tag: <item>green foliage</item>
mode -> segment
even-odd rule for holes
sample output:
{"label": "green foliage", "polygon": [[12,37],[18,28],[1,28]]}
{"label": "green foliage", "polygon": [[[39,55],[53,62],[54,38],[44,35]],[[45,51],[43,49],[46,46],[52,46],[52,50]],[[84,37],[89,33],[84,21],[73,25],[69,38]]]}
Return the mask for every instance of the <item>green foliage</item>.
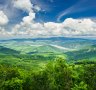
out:
{"label": "green foliage", "polygon": [[69,90],[72,86],[72,80],[71,73],[72,73],[65,61],[66,60],[60,59],[58,59],[55,64],[54,67],[54,73],[53,71],[54,76],[53,74],[56,86],[56,89],[54,90]]}
{"label": "green foliage", "polygon": [[88,60],[92,60],[96,59],[96,45],[95,47],[91,47],[86,49],[82,49],[77,51],[66,52],[67,57],[68,55],[68,60],[79,61],[77,60],[82,60],[86,59],[88,62]]}
{"label": "green foliage", "polygon": [[86,85],[83,81],[81,82],[77,85],[76,83],[75,86],[71,89],[74,90],[88,90],[87,87],[87,83]]}
{"label": "green foliage", "polygon": [[13,78],[10,80],[4,81],[2,87],[0,87],[4,90],[23,90],[22,87],[22,80],[21,80],[17,78]]}
{"label": "green foliage", "polygon": [[96,90],[96,64],[94,65],[87,65],[83,68],[85,69],[83,79],[86,83],[87,85],[88,83],[88,90]]}
{"label": "green foliage", "polygon": [[34,70],[30,69],[30,70],[20,68],[20,67],[9,66],[4,64],[5,65],[0,65],[0,90],[96,90],[96,86],[95,88],[96,82],[96,65],[95,63],[89,64],[67,64],[67,62],[61,58],[58,58],[53,61],[55,62],[50,62],[43,67],[39,69],[37,69],[37,71],[33,69]]}

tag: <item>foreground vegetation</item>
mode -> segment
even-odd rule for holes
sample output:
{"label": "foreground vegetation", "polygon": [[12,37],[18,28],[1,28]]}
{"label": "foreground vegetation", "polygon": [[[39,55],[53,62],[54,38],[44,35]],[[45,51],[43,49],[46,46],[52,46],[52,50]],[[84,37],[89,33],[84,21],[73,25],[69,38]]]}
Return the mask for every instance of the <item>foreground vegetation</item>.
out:
{"label": "foreground vegetation", "polygon": [[6,64],[2,64],[1,62],[0,69],[0,90],[96,90],[96,64],[94,63],[90,63],[88,64],[84,62],[85,63],[79,64],[67,64],[66,61],[61,58],[59,58],[51,62],[50,62],[38,70],[33,71],[35,70],[33,69],[32,71],[32,68],[29,70],[22,68],[21,68],[17,66],[11,66]]}

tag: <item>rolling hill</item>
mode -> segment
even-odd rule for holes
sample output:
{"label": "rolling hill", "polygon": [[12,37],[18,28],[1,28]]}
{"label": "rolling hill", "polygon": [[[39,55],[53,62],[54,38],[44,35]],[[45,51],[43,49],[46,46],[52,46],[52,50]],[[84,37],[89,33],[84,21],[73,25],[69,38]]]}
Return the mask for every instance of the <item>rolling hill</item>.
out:
{"label": "rolling hill", "polygon": [[88,60],[96,60],[96,45],[91,45],[93,46],[88,47],[85,49],[78,50],[76,51],[68,52],[64,53],[68,56],[68,60],[76,60],[74,61],[79,60],[85,60],[83,59]]}
{"label": "rolling hill", "polygon": [[12,55],[15,54],[19,54],[19,51],[18,51],[8,48],[1,46],[0,47],[0,54],[8,54],[6,55],[10,54]]}
{"label": "rolling hill", "polygon": [[18,53],[23,54],[33,55],[36,54],[40,55],[43,54],[41,55],[54,54],[54,55],[61,54],[63,56],[67,55],[69,61],[70,60],[75,60],[73,61],[77,60],[88,59],[92,60],[92,59],[96,58],[96,40],[94,39],[89,39],[73,38],[57,37],[53,37],[55,38],[42,38],[26,39],[16,39],[4,40],[0,40],[0,53],[5,54],[20,54]]}

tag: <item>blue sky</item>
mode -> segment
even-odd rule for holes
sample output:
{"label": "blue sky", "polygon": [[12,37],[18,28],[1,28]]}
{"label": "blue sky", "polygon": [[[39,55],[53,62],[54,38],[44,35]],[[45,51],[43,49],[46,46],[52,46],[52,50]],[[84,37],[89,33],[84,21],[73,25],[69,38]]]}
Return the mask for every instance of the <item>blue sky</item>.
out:
{"label": "blue sky", "polygon": [[[91,17],[91,18],[96,16],[96,0],[31,0],[31,3],[35,4],[33,5],[38,5],[42,10],[36,14],[36,21],[38,21],[49,22],[47,21],[57,22],[57,17],[58,19],[59,15],[69,10],[69,12],[65,15],[62,16],[59,21],[61,22],[65,20],[64,19],[71,17],[74,18],[80,18]],[[23,19],[21,18],[27,15],[27,13],[21,10],[15,8],[16,13],[17,11],[17,15],[14,16],[16,17],[10,17],[9,15],[9,18],[13,18],[10,20],[12,23],[19,22],[19,20]],[[11,1],[13,0],[0,0],[0,6],[3,8],[0,10],[4,10],[4,9],[6,5],[9,10],[10,10],[9,13],[14,13],[14,11],[12,10],[14,7],[9,6],[11,5]],[[72,6],[72,10],[71,8]]]}
{"label": "blue sky", "polygon": [[[27,37],[28,32],[27,34],[24,33],[29,31],[28,30],[30,29],[31,34],[32,33],[34,33],[34,30],[36,30],[36,35],[41,37],[44,32],[46,33],[42,36],[49,36],[47,37],[54,36],[69,36],[69,34],[70,32],[70,36],[74,37],[81,36],[86,36],[90,37],[91,36],[96,36],[92,34],[96,31],[94,28],[95,28],[96,8],[96,0],[23,0],[25,1],[17,0],[0,0],[0,6],[1,16],[0,18],[5,21],[3,22],[3,24],[1,20],[1,22],[0,26],[2,33],[1,31],[2,38],[4,37],[3,33],[9,33],[5,36],[10,36],[11,33],[11,37],[21,37],[21,36]],[[39,22],[41,28],[38,31],[38,28],[33,26],[31,25],[37,25]],[[73,25],[73,27],[69,27],[71,26],[74,21],[74,24],[77,24],[78,27],[77,27]],[[21,27],[25,27],[25,23],[27,23],[26,30]],[[81,27],[81,25],[84,30],[83,31],[79,31],[79,30]],[[86,22],[86,26],[86,27],[83,28],[84,22]],[[19,28],[17,31],[12,29],[16,28],[17,29],[17,25]],[[58,27],[62,27],[63,31],[58,29]],[[53,25],[53,29],[51,28],[46,27],[49,26],[50,26]],[[87,30],[87,25],[89,25],[90,30]],[[42,32],[42,28],[45,29],[49,29],[47,30]],[[52,30],[53,35],[50,35],[51,30]],[[34,16],[35,17],[33,17],[28,14],[32,13],[30,14]],[[74,29],[78,28],[78,30],[77,31]],[[34,37],[33,34],[30,37]],[[2,17],[4,15],[7,17]],[[73,34],[71,36],[71,31]],[[89,23],[87,23],[88,20]],[[82,25],[80,23],[81,21]],[[21,32],[18,31],[22,30],[21,31]],[[13,33],[14,31],[15,31],[15,33]],[[48,35],[45,34],[49,33],[48,34]],[[22,24],[23,22],[23,26]],[[44,24],[45,26],[43,26]],[[30,27],[32,28],[28,28]],[[66,28],[67,26],[67,30]],[[2,30],[3,28],[3,32]],[[65,33],[64,31],[65,29]],[[2,19],[3,18],[5,19]],[[27,19],[24,19],[25,18]],[[18,26],[19,25],[21,26]],[[63,25],[65,26],[62,26]],[[17,34],[18,33],[20,34]],[[22,32],[22,35],[21,34]],[[77,33],[79,34],[76,34]]]}

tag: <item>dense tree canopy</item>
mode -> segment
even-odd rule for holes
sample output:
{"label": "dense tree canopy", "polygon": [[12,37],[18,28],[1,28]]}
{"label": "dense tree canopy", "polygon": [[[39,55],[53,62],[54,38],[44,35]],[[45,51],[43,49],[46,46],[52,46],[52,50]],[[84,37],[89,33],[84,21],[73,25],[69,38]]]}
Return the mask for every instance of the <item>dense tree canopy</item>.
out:
{"label": "dense tree canopy", "polygon": [[45,66],[41,69],[36,71],[32,70],[29,71],[29,70],[22,69],[18,67],[0,65],[0,90],[96,90],[96,86],[95,88],[96,82],[96,65],[94,64],[76,64],[67,64],[66,61],[61,58],[54,60],[54,62],[50,62]]}

